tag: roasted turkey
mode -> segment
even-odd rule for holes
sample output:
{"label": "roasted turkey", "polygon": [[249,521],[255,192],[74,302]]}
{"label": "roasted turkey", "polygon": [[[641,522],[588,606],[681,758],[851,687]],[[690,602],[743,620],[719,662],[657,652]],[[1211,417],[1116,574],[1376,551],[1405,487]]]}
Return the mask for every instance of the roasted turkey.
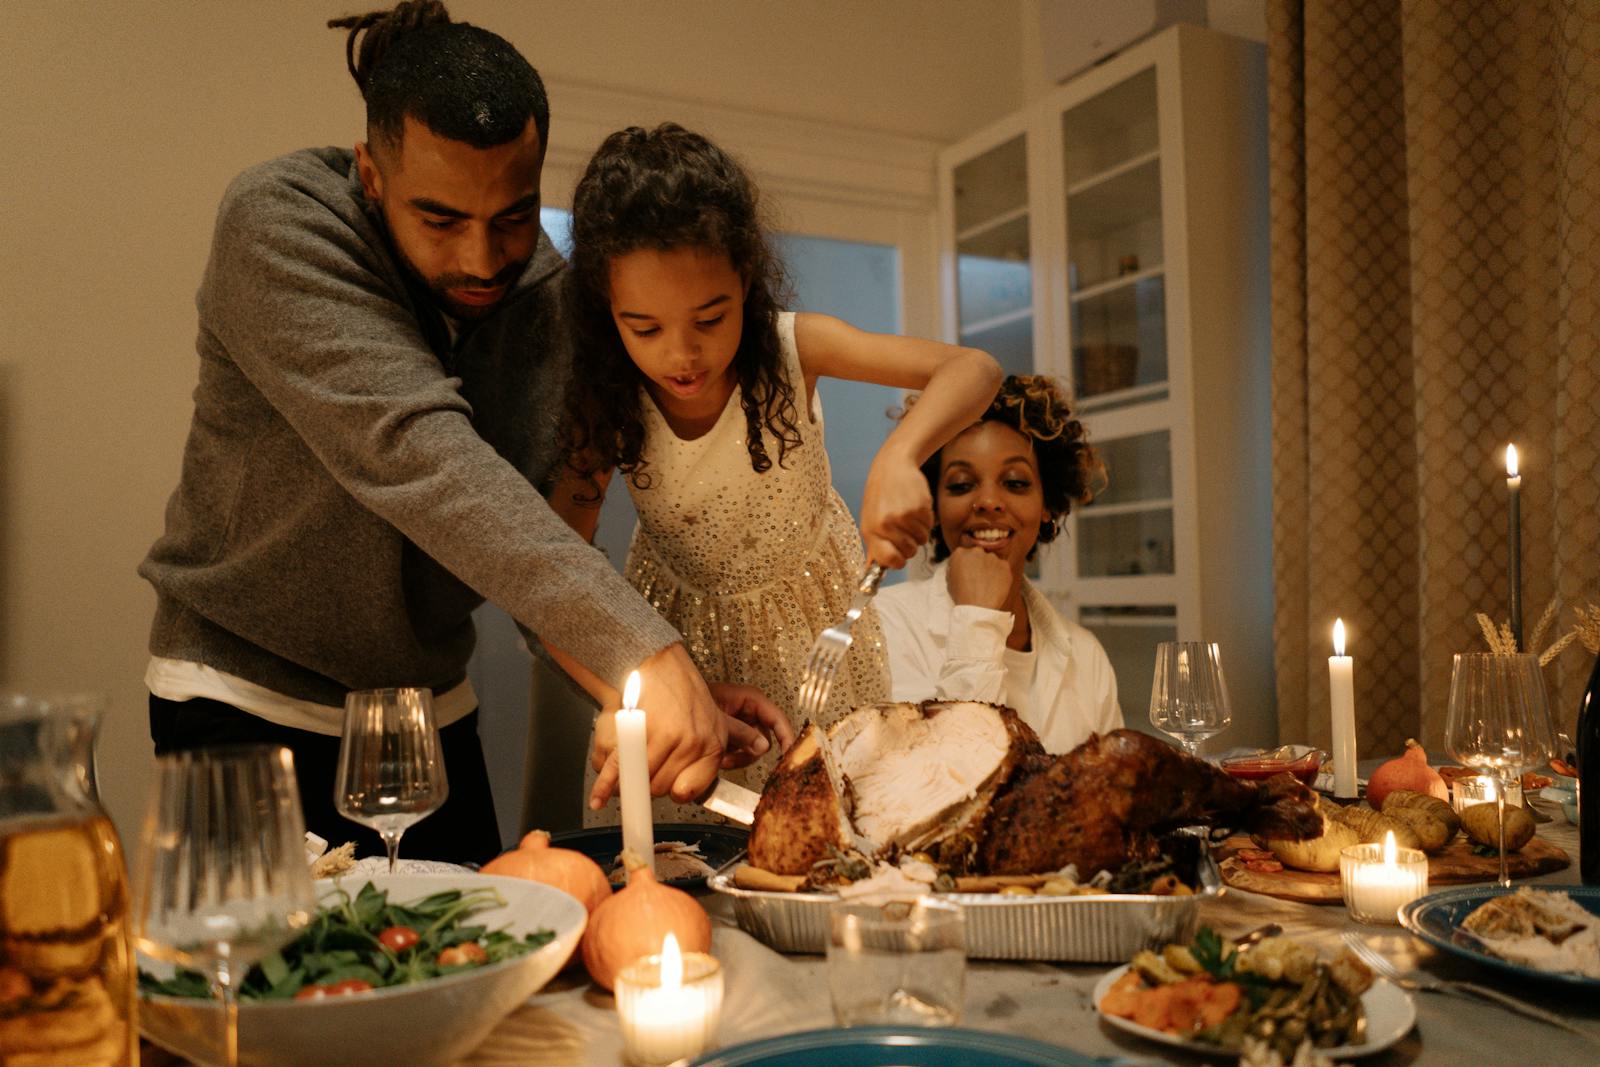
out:
{"label": "roasted turkey", "polygon": [[1159,833],[1176,826],[1218,820],[1267,838],[1301,840],[1322,832],[1313,793],[1286,774],[1258,785],[1237,780],[1151,736],[1128,730],[1096,735],[1066,755],[1049,756],[1032,730],[1010,709],[979,702],[929,702],[862,706],[824,732],[809,724],[769,777],[756,811],[749,844],[750,864],[778,874],[809,875],[818,863],[852,852],[878,860],[923,851],[952,874],[1031,874],[1076,866],[1082,877],[1157,856]]}

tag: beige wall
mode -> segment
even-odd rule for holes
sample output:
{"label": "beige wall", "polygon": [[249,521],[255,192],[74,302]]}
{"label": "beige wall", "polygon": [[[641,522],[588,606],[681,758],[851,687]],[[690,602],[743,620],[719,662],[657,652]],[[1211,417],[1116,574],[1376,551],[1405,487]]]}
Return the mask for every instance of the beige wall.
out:
{"label": "beige wall", "polygon": [[[98,690],[111,698],[100,755],[104,796],[126,835],[141,805],[149,753],[141,679],[152,594],[133,570],[161,526],[161,511],[177,474],[195,374],[193,301],[218,197],[229,177],[253,162],[302,146],[354,141],[363,112],[343,64],[342,41],[319,21],[369,3],[278,0],[271,2],[6,0],[0,46],[0,250],[0,686]],[[506,3],[455,1],[454,14],[495,29],[517,43],[550,79],[559,140],[562,85],[633,91],[949,142],[1021,104],[1020,0],[860,0]],[[566,189],[546,189],[549,200],[565,200]]]}

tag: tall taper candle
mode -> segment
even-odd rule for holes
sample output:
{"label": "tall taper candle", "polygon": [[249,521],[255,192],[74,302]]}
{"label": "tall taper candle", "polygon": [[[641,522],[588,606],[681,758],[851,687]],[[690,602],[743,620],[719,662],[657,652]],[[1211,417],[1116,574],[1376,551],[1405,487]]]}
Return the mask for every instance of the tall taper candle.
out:
{"label": "tall taper candle", "polygon": [[640,685],[638,671],[630,672],[625,686],[623,708],[616,713],[617,751],[619,763],[619,787],[621,799],[621,822],[624,848],[633,851],[655,874],[652,810],[649,775],[645,712],[637,707]]}
{"label": "tall taper candle", "polygon": [[1333,627],[1333,642],[1334,654],[1329,660],[1332,748],[1331,754],[1334,764],[1334,795],[1339,798],[1357,798],[1356,768],[1357,752],[1353,692],[1353,658],[1344,654],[1345,628],[1340,617]]}
{"label": "tall taper candle", "polygon": [[1509,494],[1509,573],[1510,625],[1518,652],[1523,651],[1523,627],[1520,579],[1520,498],[1521,478],[1519,474],[1517,449],[1514,444],[1508,444],[1506,451],[1507,486]]}

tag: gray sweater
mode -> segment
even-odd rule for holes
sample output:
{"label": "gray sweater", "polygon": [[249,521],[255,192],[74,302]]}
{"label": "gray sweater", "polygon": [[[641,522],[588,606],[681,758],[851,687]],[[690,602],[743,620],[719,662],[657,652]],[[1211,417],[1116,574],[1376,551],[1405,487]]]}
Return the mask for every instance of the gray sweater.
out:
{"label": "gray sweater", "polygon": [[680,637],[610,566],[551,511],[540,493],[557,459],[555,432],[573,362],[558,308],[562,261],[543,234],[527,270],[499,307],[452,344],[445,321],[392,251],[380,214],[365,201],[349,150],[300,151],[252,168],[234,180],[221,202],[208,265],[198,295],[200,373],[180,482],[167,507],[165,528],[139,569],[159,595],[149,648],[155,655],[200,662],[290,696],[338,706],[349,689],[399,685],[446,688],[462,680],[475,641],[470,614],[486,597],[618,686],[625,672]]}

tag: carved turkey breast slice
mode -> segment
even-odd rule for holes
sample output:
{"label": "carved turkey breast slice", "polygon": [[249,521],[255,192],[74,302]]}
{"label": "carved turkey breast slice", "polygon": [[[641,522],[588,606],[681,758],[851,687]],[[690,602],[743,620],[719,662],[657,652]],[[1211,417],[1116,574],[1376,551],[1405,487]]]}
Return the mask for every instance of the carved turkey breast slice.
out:
{"label": "carved turkey breast slice", "polygon": [[941,861],[961,867],[976,847],[976,836],[993,798],[1024,754],[1043,753],[1035,734],[1009,709],[973,701],[874,704],[858,708],[822,734],[809,724],[769,777],[755,815],[748,849],[752,865],[781,874],[810,874],[813,864],[852,849],[872,858],[888,858],[901,852],[930,851]]}
{"label": "carved turkey breast slice", "polygon": [[870,705],[856,710],[829,729],[830,746],[846,786],[846,810],[856,830],[875,845],[877,856],[934,849],[943,842],[963,836],[981,818],[997,789],[1006,780],[1028,739],[1038,743],[1010,710],[975,702],[948,703]]}

